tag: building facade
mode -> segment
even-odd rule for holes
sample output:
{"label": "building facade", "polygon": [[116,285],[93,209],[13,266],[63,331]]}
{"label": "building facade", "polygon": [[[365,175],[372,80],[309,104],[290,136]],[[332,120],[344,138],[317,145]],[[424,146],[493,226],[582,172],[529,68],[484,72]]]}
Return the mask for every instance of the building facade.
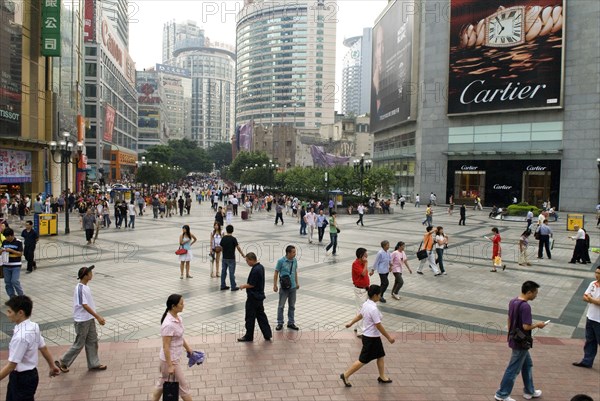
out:
{"label": "building facade", "polygon": [[[406,7],[409,2],[391,1],[376,23],[373,32],[373,50],[371,116],[371,129],[375,134],[374,165],[392,167],[399,178],[393,191],[408,195],[436,193],[438,200],[453,197],[455,203],[471,204],[478,195],[486,206],[505,206],[514,200],[540,206],[546,199],[562,210],[590,211],[599,199],[598,158],[600,154],[600,75],[597,68],[600,50],[595,44],[600,38],[600,2],[586,2],[584,8],[571,1],[547,2],[524,0],[514,7],[504,10],[490,4],[450,0],[449,18],[439,17],[436,24],[426,23],[425,15],[439,2],[428,0],[416,8]],[[496,16],[510,24],[510,31],[494,26]],[[546,28],[532,31],[532,27],[542,25]],[[527,18],[524,30],[519,21]],[[590,41],[579,40],[584,34]]]}
{"label": "building facade", "polygon": [[204,29],[198,27],[195,21],[188,20],[182,22],[170,21],[164,24],[163,30],[162,57],[162,64],[169,64],[174,56],[174,52],[189,48],[198,48],[205,45],[206,38]]}
{"label": "building facade", "polygon": [[125,47],[128,48],[129,44],[129,22],[135,23],[139,22],[136,17],[139,7],[137,3],[126,0],[94,0],[99,2],[103,15],[107,18],[116,34]]}
{"label": "building facade", "polygon": [[336,18],[332,16],[337,6],[334,1],[305,1],[283,2],[254,0],[246,0],[244,6],[237,16],[237,61],[236,122],[237,126],[253,121],[264,124],[314,128],[324,124],[332,123],[335,100],[335,72]]}
{"label": "building facade", "polygon": [[168,128],[167,135],[167,139],[176,139],[191,138],[191,75],[189,70],[162,64],[156,64],[156,70],[159,75],[159,82],[161,90],[163,94],[163,102],[166,108],[166,116]]}
{"label": "building facade", "polygon": [[128,53],[127,47],[123,44],[113,29],[109,20],[102,13],[98,7],[96,16],[93,20],[94,26],[85,43],[85,117],[89,126],[85,140],[90,179],[94,180],[104,178],[106,182],[132,178],[136,168],[138,139],[138,96],[135,84],[135,65]]}
{"label": "building facade", "polygon": [[344,46],[348,48],[343,60],[342,81],[342,113],[346,115],[363,115],[370,112],[370,84],[372,48],[371,28],[364,28],[362,36],[351,37],[344,40]]}

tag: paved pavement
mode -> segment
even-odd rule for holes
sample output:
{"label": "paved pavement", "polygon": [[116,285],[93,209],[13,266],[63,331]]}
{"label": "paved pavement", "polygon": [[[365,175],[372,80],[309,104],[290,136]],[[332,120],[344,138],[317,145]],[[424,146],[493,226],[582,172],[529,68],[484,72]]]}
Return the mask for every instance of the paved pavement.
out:
{"label": "paved pavement", "polygon": [[[410,206],[392,215],[365,215],[365,227],[356,227],[354,217],[340,214],[340,249],[337,257],[327,256],[322,246],[307,243],[291,216],[284,216],[285,226],[273,226],[274,214],[256,213],[246,222],[234,216],[235,234],[245,252],[255,251],[267,269],[267,291],[276,260],[283,255],[285,246],[293,242],[298,248],[301,287],[297,299],[296,321],[302,330],[298,333],[277,333],[274,343],[237,344],[234,339],[243,332],[245,292],[219,291],[219,280],[209,276],[208,242],[213,214],[207,205],[194,205],[191,216],[153,220],[151,216],[137,217],[135,230],[103,229],[95,246],[86,246],[76,218],[71,219],[72,234],[42,238],[37,251],[38,271],[21,277],[25,292],[34,299],[33,320],[39,323],[55,357],[74,339],[70,304],[79,266],[93,264],[97,265],[91,285],[99,311],[108,320],[101,332],[101,360],[109,365],[108,372],[90,373],[85,370],[85,356],[79,356],[70,373],[51,380],[43,377],[38,393],[38,400],[125,400],[148,399],[158,367],[159,323],[169,293],[184,294],[186,334],[194,346],[209,353],[205,365],[187,370],[196,399],[329,399],[491,400],[509,356],[505,342],[506,308],[508,301],[519,293],[521,282],[535,279],[541,286],[539,296],[532,304],[535,319],[553,321],[549,326],[535,334],[538,340],[533,352],[536,385],[543,389],[545,400],[565,400],[577,392],[587,392],[600,401],[600,376],[598,368],[583,370],[569,365],[580,358],[586,307],[580,296],[593,278],[592,265],[568,265],[573,246],[563,220],[552,224],[556,241],[551,260],[533,258],[533,267],[517,266],[517,239],[526,224],[488,220],[486,212],[468,211],[466,227],[457,226],[458,215],[448,216],[442,207],[435,208],[434,224],[444,226],[451,243],[446,255],[447,276],[406,274],[400,300],[380,305],[386,328],[394,332],[399,341],[393,345],[387,344],[386,370],[394,379],[393,385],[376,385],[376,366],[367,366],[352,378],[355,388],[342,388],[338,376],[358,355],[361,343],[342,325],[352,319],[354,312],[350,266],[357,246],[368,248],[371,263],[382,239],[406,242],[411,267],[417,268],[415,253],[425,228],[421,225],[425,209]],[[193,278],[181,280],[175,251],[182,224],[189,224],[199,241],[194,248]],[[505,272],[489,273],[491,245],[482,238],[496,224],[503,236],[503,254],[508,266]],[[268,291],[265,307],[272,325],[276,319],[277,295]],[[1,313],[0,345],[5,351],[12,328]],[[238,260],[237,283],[245,282],[249,267]],[[590,225],[593,247],[598,245],[598,231]],[[520,395],[519,380],[514,395]],[[6,361],[6,352],[2,351],[0,357]]]}

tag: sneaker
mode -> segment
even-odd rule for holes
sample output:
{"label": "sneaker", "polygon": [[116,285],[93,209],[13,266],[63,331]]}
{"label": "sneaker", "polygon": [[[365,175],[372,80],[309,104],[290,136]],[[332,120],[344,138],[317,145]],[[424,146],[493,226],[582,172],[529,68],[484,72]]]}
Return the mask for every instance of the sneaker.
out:
{"label": "sneaker", "polygon": [[509,396],[508,396],[505,398],[501,398],[496,395],[495,394],[494,399],[497,401],[516,401],[516,400],[512,398]]}
{"label": "sneaker", "polygon": [[386,303],[387,302],[382,296],[380,299],[381,304],[382,303]]}
{"label": "sneaker", "polygon": [[441,274],[446,275],[447,275],[447,271],[446,273],[445,271]]}
{"label": "sneaker", "polygon": [[541,397],[542,393],[542,391],[538,389],[539,390],[535,390],[533,394],[529,394],[525,393],[523,394],[523,398],[529,400],[533,398],[537,398]]}
{"label": "sneaker", "polygon": [[417,271],[417,274],[423,275],[423,272],[419,271]]}
{"label": "sneaker", "polygon": [[277,331],[281,331],[283,329],[283,325],[281,324],[277,324],[276,328],[274,329]]}
{"label": "sneaker", "polygon": [[397,295],[393,293],[391,294],[393,295],[391,295],[393,299],[400,300],[400,297]]}

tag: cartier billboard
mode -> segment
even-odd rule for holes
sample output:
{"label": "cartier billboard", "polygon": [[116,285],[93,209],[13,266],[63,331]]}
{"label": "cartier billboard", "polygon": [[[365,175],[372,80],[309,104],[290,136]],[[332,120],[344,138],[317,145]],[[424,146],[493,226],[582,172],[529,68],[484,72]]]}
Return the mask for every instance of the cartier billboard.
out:
{"label": "cartier billboard", "polygon": [[448,114],[484,113],[562,107],[563,65],[565,18],[563,0],[505,0],[501,1],[451,0],[449,80],[448,97]]}

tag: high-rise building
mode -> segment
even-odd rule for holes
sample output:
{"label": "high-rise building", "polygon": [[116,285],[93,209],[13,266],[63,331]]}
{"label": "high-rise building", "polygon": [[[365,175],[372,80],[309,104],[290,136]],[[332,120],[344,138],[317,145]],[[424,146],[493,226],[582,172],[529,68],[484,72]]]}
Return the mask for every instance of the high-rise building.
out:
{"label": "high-rise building", "polygon": [[163,33],[162,62],[166,64],[173,58],[175,52],[187,48],[198,48],[205,45],[205,34],[204,29],[198,27],[195,21],[188,20],[183,22],[170,21],[164,24]]}
{"label": "high-rise building", "polygon": [[166,109],[166,117],[168,128],[167,139],[182,139],[185,137],[191,138],[191,94],[192,90],[191,77],[189,70],[162,64],[156,64],[156,71],[158,72],[160,89],[163,94],[162,101]]}
{"label": "high-rise building", "polygon": [[130,5],[128,0],[91,0],[94,1],[99,1],[103,15],[108,19],[117,35],[126,48],[128,48],[129,42],[129,25],[130,19],[135,19],[138,7],[134,1]]}
{"label": "high-rise building", "polygon": [[112,26],[111,22],[104,14],[101,6],[97,3],[92,17],[89,21],[86,15],[85,64],[85,116],[89,126],[85,141],[91,179],[119,180],[133,176],[136,167],[138,138],[138,97],[135,85],[135,65],[128,53],[128,49]]}
{"label": "high-rise building", "polygon": [[138,153],[143,151],[152,146],[166,144],[169,130],[167,119],[166,100],[160,81],[159,73],[153,69],[136,72],[136,84],[138,99]]}
{"label": "high-rise building", "polygon": [[348,48],[343,60],[342,83],[342,113],[346,115],[350,114],[357,115],[362,115],[370,112],[370,84],[372,47],[371,40],[372,28],[363,28],[363,36],[356,36],[348,38],[344,40],[344,46]]}
{"label": "high-rise building", "polygon": [[246,0],[237,17],[237,58],[236,125],[242,125],[250,121],[274,125],[293,125],[297,127],[314,127],[333,122],[335,98],[336,1],[302,0],[290,2],[263,0]]}

